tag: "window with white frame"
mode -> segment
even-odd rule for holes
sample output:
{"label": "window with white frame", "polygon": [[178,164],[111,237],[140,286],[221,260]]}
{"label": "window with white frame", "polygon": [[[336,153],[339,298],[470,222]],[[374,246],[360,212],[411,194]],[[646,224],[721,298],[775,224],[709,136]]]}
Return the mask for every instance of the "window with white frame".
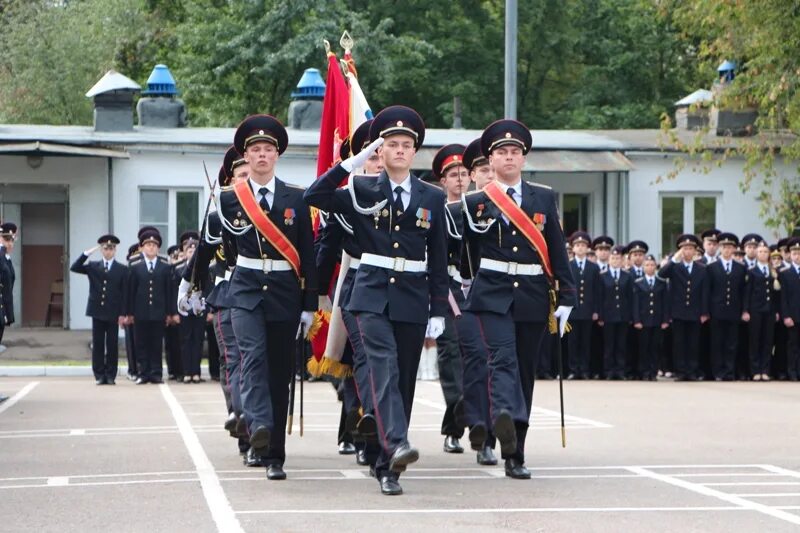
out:
{"label": "window with white frame", "polygon": [[672,254],[678,236],[685,233],[691,233],[697,235],[708,229],[716,227],[719,219],[718,212],[721,193],[667,193],[661,195],[661,250],[662,256]]}
{"label": "window with white frame", "polygon": [[183,231],[192,230],[199,231],[201,222],[200,204],[202,189],[191,189],[183,188],[179,189],[161,188],[140,188],[139,193],[139,227],[147,225],[154,226],[159,230],[162,236],[164,247],[172,243],[176,243],[178,238]]}

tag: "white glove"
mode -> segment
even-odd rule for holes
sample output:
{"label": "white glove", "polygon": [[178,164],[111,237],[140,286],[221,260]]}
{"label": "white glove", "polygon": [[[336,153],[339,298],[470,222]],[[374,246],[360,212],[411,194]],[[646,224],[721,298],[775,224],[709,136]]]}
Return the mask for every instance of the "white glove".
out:
{"label": "white glove", "polygon": [[558,320],[560,337],[563,337],[568,319],[571,312],[572,308],[571,306],[559,306],[554,313],[554,317]]}
{"label": "white glove", "polygon": [[470,289],[472,282],[473,281],[465,279],[463,280],[462,281],[462,285],[461,289],[463,294],[465,298],[467,298],[470,291]]}
{"label": "white glove", "polygon": [[445,327],[445,321],[444,317],[430,317],[428,323],[425,338],[437,339],[444,331]]}
{"label": "white glove", "polygon": [[192,311],[195,316],[199,316],[203,314],[205,310],[205,301],[200,292],[192,292],[188,299],[188,303]]}
{"label": "white glove", "polygon": [[180,284],[178,288],[177,307],[179,314],[186,317],[188,313],[191,308],[191,306],[188,301],[188,292],[191,287],[191,283],[187,281],[182,279]]}
{"label": "white glove", "polygon": [[340,164],[345,171],[349,172],[353,172],[354,169],[363,167],[371,155],[384,143],[384,138],[380,137],[374,141],[357,154],[341,162]]}
{"label": "white glove", "polygon": [[314,313],[310,311],[302,311],[300,318],[300,322],[297,333],[296,338],[300,338],[301,333],[304,337],[309,330],[313,322]]}

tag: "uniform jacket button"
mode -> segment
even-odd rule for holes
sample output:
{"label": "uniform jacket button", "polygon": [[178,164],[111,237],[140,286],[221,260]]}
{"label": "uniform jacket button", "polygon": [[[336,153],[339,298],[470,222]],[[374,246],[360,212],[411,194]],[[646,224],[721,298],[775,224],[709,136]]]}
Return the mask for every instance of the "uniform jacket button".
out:
{"label": "uniform jacket button", "polygon": [[395,231],[399,231],[400,230],[400,226],[399,225],[395,225],[394,228]]}
{"label": "uniform jacket button", "polygon": [[263,285],[262,287],[262,291],[266,291],[268,290],[268,286],[267,285]]}
{"label": "uniform jacket button", "polygon": [[516,287],[519,287],[519,282],[515,281],[514,283],[513,281],[513,285],[516,289]]}
{"label": "uniform jacket button", "polygon": [[397,249],[398,247],[399,249],[399,243],[395,242],[394,244],[393,242],[393,248]]}
{"label": "uniform jacket button", "polygon": [[394,277],[391,277],[389,280],[390,283],[394,284],[396,280]]}
{"label": "uniform jacket button", "polygon": [[518,247],[516,246],[515,245],[512,249],[513,252],[517,252],[518,251]]}

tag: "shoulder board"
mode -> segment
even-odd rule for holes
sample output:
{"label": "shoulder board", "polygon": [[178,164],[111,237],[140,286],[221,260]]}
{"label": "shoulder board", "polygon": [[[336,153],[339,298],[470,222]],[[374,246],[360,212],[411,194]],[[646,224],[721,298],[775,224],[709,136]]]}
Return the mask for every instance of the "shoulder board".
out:
{"label": "shoulder board", "polygon": [[791,268],[788,266],[784,266],[778,271],[781,272],[785,272],[789,270]]}
{"label": "shoulder board", "polygon": [[485,192],[481,189],[477,189],[475,190],[466,192],[465,195],[468,196],[473,195]]}
{"label": "shoulder board", "polygon": [[220,188],[220,192],[233,191],[234,189],[233,185],[225,185],[227,186],[223,186]]}
{"label": "shoulder board", "polygon": [[162,256],[159,256],[158,258],[159,262],[161,262],[165,264],[169,264],[169,263],[168,259]]}
{"label": "shoulder board", "polygon": [[455,201],[452,201],[446,202],[446,205],[449,206],[459,206],[461,203],[460,199]]}
{"label": "shoulder board", "polygon": [[442,188],[438,185],[433,184],[427,181],[420,179],[419,178],[419,182],[423,184],[433,188],[439,191],[443,191]]}
{"label": "shoulder board", "polygon": [[351,178],[370,178],[374,179],[378,178],[380,174],[353,174],[352,173]]}
{"label": "shoulder board", "polygon": [[290,188],[301,190],[306,190],[306,187],[301,186],[296,184],[285,182],[284,183],[285,185]]}
{"label": "shoulder board", "polygon": [[141,257],[140,257],[133,259],[130,263],[129,261],[129,266],[134,266],[141,263],[142,261]]}
{"label": "shoulder board", "polygon": [[529,181],[528,183],[533,186],[542,188],[552,190],[552,187],[544,184]]}

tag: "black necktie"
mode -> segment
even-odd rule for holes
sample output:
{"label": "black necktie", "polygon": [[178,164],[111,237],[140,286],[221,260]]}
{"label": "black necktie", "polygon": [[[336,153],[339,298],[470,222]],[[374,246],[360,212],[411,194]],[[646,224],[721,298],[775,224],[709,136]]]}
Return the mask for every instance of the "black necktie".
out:
{"label": "black necktie", "polygon": [[618,279],[618,274],[616,270],[613,273],[614,280],[617,281]]}
{"label": "black necktie", "polygon": [[394,188],[395,196],[394,204],[398,214],[402,213],[404,210],[404,206],[402,200],[402,196],[403,188],[399,185]]}
{"label": "black necktie", "polygon": [[766,267],[764,267],[763,266],[762,271],[765,277],[768,277],[768,272]]}
{"label": "black necktie", "polygon": [[583,262],[581,262],[578,264],[579,268],[579,272],[582,276],[583,274],[583,269],[584,271]]}
{"label": "black necktie", "polygon": [[109,264],[108,262],[104,262],[104,272],[106,272],[107,273],[109,269]]}
{"label": "black necktie", "polygon": [[653,289],[654,282],[653,279],[650,279],[649,281],[649,285],[650,289]]}
{"label": "black necktie", "polygon": [[726,273],[730,274],[730,263],[726,263]]}
{"label": "black necktie", "polygon": [[268,187],[261,187],[258,192],[261,196],[259,203],[259,205],[264,212],[267,213],[270,207],[267,200],[266,196],[268,192]]}
{"label": "black necktie", "polygon": [[511,199],[515,201],[516,204],[516,201],[514,197],[515,191],[513,188],[509,187],[507,190],[507,193]]}

